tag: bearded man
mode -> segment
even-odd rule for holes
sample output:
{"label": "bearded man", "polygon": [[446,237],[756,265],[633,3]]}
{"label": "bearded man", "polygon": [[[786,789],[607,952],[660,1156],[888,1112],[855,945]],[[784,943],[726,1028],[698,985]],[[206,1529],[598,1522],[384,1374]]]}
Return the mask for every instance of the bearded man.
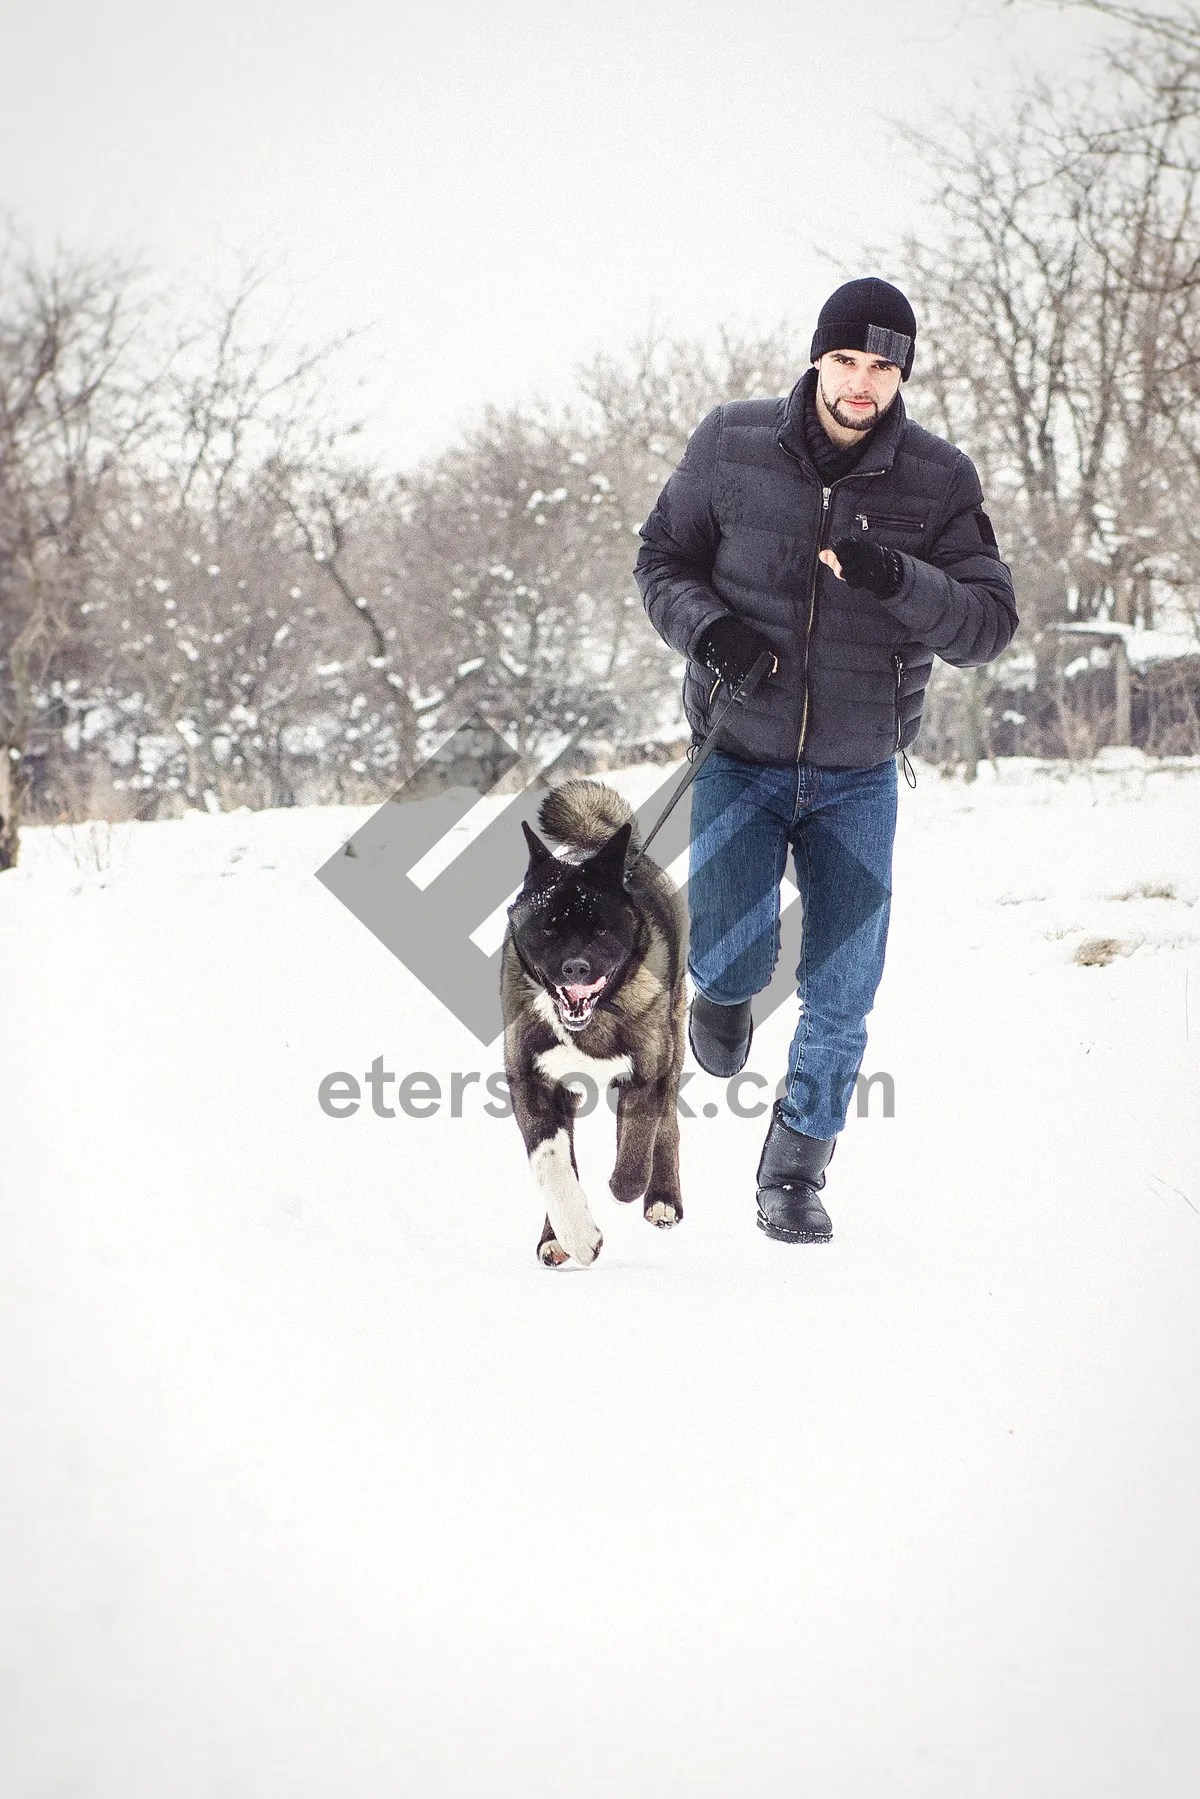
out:
{"label": "bearded man", "polygon": [[975,468],[964,452],[909,420],[899,391],[912,370],[917,328],[907,297],[883,279],[865,278],[842,285],[821,308],[806,371],[787,398],[718,405],[699,425],[644,526],[635,572],[650,621],[687,662],[683,702],[696,744],[765,650],[774,658],[773,673],[731,711],[693,786],[689,888],[692,1049],[705,1071],[729,1078],[745,1064],[752,1034],[751,999],[769,984],[779,953],[780,884],[790,850],[803,908],[803,949],[797,973],[800,1013],[758,1171],[757,1223],[768,1236],[791,1243],[826,1241],[833,1230],[820,1193],[866,1047],[866,1022],[882,975],[888,930],[898,760],[919,731],[924,692],[935,655],[961,669],[985,664],[1005,649],[1018,625],[1011,576],[1000,556]]}

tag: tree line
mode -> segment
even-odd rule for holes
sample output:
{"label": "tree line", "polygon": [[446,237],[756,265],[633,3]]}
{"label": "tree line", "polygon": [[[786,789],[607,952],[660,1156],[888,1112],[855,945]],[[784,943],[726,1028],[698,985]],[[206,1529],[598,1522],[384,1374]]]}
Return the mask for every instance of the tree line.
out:
{"label": "tree line", "polygon": [[[572,757],[584,767],[680,749],[679,663],[646,622],[632,575],[638,528],[698,420],[719,400],[786,392],[807,361],[808,327],[752,332],[725,326],[701,342],[655,332],[582,368],[571,404],[484,410],[464,439],[415,469],[395,472],[364,452],[358,427],[336,404],[344,340],[282,352],[277,335],[254,323],[260,285],[252,275],[208,308],[153,296],[116,260],[62,252],[43,258],[11,236],[0,258],[0,869],[16,860],[20,818],[154,816],[182,808],[376,800],[392,790],[451,726],[479,712],[531,760]],[[938,184],[928,232],[871,251],[870,264],[910,292],[919,320],[917,369],[904,395],[913,415],[974,457],[1022,611],[1022,631],[997,665],[967,674],[941,667],[931,688],[921,753],[969,772],[985,754],[1086,756],[1105,743],[1138,743],[1159,754],[1200,754],[1200,324],[1199,319],[1200,17],[1088,0],[1127,28],[1092,88],[1066,97],[1031,86],[1013,117],[915,145]]]}

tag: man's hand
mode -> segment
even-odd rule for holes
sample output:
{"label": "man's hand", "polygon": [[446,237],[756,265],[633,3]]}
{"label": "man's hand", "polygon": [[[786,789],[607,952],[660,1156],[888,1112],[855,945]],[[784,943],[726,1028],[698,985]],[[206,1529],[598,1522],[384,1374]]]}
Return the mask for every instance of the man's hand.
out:
{"label": "man's hand", "polygon": [[736,689],[762,654],[773,654],[767,642],[750,626],[733,614],[728,614],[711,625],[697,647],[698,656],[706,668],[721,680],[730,692]]}
{"label": "man's hand", "polygon": [[818,558],[831,568],[837,578],[847,581],[851,585],[865,589],[882,599],[888,599],[898,591],[904,580],[904,563],[900,554],[886,545],[848,536],[837,541],[831,550],[822,550]]}

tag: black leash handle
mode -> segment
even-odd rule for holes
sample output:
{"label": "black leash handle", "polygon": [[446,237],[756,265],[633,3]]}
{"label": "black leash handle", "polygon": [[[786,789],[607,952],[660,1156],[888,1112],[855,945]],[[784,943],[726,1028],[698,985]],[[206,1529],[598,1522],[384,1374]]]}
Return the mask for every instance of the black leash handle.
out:
{"label": "black leash handle", "polygon": [[701,767],[715,746],[717,736],[734,705],[749,697],[767,675],[775,672],[778,666],[777,659],[771,651],[763,651],[731,694],[664,809],[636,853],[628,862],[627,871],[636,865],[669,815],[696,777]]}

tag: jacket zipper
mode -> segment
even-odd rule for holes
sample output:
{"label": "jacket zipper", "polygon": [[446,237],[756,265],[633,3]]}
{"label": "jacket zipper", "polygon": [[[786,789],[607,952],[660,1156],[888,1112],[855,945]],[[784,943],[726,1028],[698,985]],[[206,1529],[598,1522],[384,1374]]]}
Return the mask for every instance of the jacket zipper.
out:
{"label": "jacket zipper", "polygon": [[895,652],[892,658],[895,670],[895,699],[896,729],[894,749],[899,750],[902,733],[901,688],[903,668],[903,659],[901,653]]}
{"label": "jacket zipper", "polygon": [[873,526],[880,528],[906,528],[914,532],[924,530],[924,521],[898,515],[890,515],[879,513],[874,514],[869,517],[863,513],[855,513],[855,522],[864,533]]}
{"label": "jacket zipper", "polygon": [[817,540],[817,555],[814,559],[810,581],[809,602],[804,644],[802,714],[796,756],[796,761],[800,761],[806,734],[809,705],[808,671],[811,636],[814,619],[820,550],[824,547],[824,533],[828,517],[831,492],[836,482],[828,486],[822,485],[821,511],[818,519]]}
{"label": "jacket zipper", "polygon": [[[844,481],[869,478],[887,473],[885,468],[851,473],[821,487],[821,505],[818,521],[818,534],[810,578],[808,615],[805,629],[803,671],[803,698],[801,723],[796,755],[797,763],[801,760],[807,729],[809,705],[808,668],[811,633],[814,622],[820,551],[825,548],[824,537],[833,489]],[[780,448],[803,468],[803,464],[793,451],[789,450],[780,437],[777,441]]]}

